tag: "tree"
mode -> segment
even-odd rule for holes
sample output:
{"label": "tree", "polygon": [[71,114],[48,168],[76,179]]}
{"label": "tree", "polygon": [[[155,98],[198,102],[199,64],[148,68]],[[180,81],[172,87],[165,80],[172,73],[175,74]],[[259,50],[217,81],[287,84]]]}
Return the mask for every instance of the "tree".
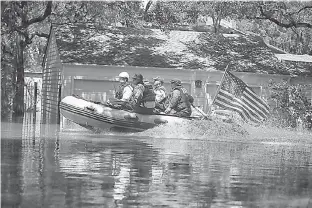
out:
{"label": "tree", "polygon": [[297,28],[304,27],[312,29],[312,21],[311,17],[312,13],[312,4],[309,2],[299,2],[293,1],[295,2],[262,2],[255,5],[257,10],[257,11],[252,18],[257,19],[269,20],[271,22],[281,27],[288,28]]}
{"label": "tree", "polygon": [[1,116],[2,118],[6,118],[9,114],[11,110],[12,105],[13,93],[12,93],[15,86],[15,80],[12,78],[15,77],[13,62],[14,64],[14,48],[13,43],[8,40],[13,37],[9,37],[11,36],[6,37],[2,35],[1,46],[2,51],[1,60],[1,110]]}
{"label": "tree", "polygon": [[237,18],[244,23],[238,23],[239,29],[250,31],[266,37],[269,43],[291,53],[300,54],[312,54],[312,34],[311,30],[312,22],[312,6],[310,2],[290,1],[292,2],[252,2],[242,3]]}
{"label": "tree", "polygon": [[[31,44],[33,39],[36,35],[39,36],[42,34],[34,30],[35,25],[45,20],[49,16],[51,15],[52,9],[52,2],[50,1],[46,3],[44,2],[38,2],[16,1],[11,2],[5,1],[1,3],[1,23],[2,37],[9,37],[7,44],[14,45],[14,54],[13,51],[8,52],[8,45],[2,45],[2,52],[6,51],[6,55],[11,53],[11,56],[14,56],[14,72],[16,73],[13,78],[13,81],[16,80],[15,90],[13,101],[13,110],[14,114],[18,116],[23,115],[24,111],[24,54],[27,46]],[[44,12],[42,14],[42,8]]]}
{"label": "tree", "polygon": [[[191,53],[198,56],[208,58],[212,61],[212,65],[217,69],[225,69],[229,62],[229,67],[232,71],[251,72],[259,73],[280,74],[289,74],[289,69],[282,63],[278,61],[274,55],[270,50],[263,42],[259,37],[255,36],[244,36],[244,35],[237,37],[224,37],[223,35],[211,33],[202,33],[199,37],[199,41],[192,41],[187,44],[187,50]],[[193,68],[202,68],[198,65]]]}
{"label": "tree", "polygon": [[[239,2],[225,1],[210,1],[206,2],[202,1],[168,1],[170,2],[162,1],[157,2],[152,7],[152,1],[149,1],[145,8],[145,20],[148,21],[158,23],[159,27],[168,28],[173,27],[174,24],[196,24],[198,19],[200,15],[206,17],[211,17],[213,22],[214,32],[219,34],[221,20],[231,17],[235,15],[240,4]],[[149,16],[148,11],[150,11],[150,15]]]}
{"label": "tree", "polygon": [[[151,10],[149,18],[145,18],[146,20],[155,24],[162,30],[166,30],[167,29],[172,28],[175,23],[179,22],[178,11],[180,7],[180,2],[173,2],[157,1],[151,9]],[[145,13],[145,17],[147,16]]]}
{"label": "tree", "polygon": [[96,25],[101,28],[109,26],[115,26],[117,22],[122,24],[127,27],[132,27],[136,25],[143,19],[143,15],[144,11],[141,2],[137,1],[128,1],[124,2],[120,1],[113,2],[97,1],[76,1],[68,2],[56,2],[54,12],[55,22],[59,24],[84,24],[91,23],[92,25]]}
{"label": "tree", "polygon": [[199,8],[201,14],[207,16],[211,17],[213,22],[214,31],[216,34],[220,32],[221,20],[227,19],[232,17],[236,15],[237,9],[240,5],[240,3],[239,2],[225,1],[210,1],[206,2],[202,2],[198,4]]}

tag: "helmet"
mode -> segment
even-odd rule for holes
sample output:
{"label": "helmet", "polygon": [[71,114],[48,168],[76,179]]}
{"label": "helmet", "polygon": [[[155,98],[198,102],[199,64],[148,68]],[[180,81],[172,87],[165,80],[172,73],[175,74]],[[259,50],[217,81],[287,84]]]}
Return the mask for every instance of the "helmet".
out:
{"label": "helmet", "polygon": [[173,79],[169,82],[172,84],[176,84],[178,86],[182,85],[181,84],[181,80],[177,79]]}
{"label": "helmet", "polygon": [[164,82],[164,80],[160,77],[156,76],[158,77],[153,78],[154,82],[159,81],[162,85]]}
{"label": "helmet", "polygon": [[130,77],[128,73],[126,72],[121,72],[118,77],[121,78],[127,78],[129,80]]}

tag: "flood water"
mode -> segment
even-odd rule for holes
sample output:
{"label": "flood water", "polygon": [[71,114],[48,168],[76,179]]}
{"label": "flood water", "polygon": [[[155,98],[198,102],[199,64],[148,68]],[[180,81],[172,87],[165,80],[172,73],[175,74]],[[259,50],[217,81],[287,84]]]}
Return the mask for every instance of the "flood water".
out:
{"label": "flood water", "polygon": [[256,207],[274,208],[295,207],[312,208],[312,135],[308,133],[303,133],[286,130],[252,128],[247,130],[250,134],[244,138],[230,132],[212,135],[207,135],[194,131],[195,127],[186,131],[190,126],[169,127],[157,128],[141,133],[118,133],[110,132],[95,134],[80,128],[63,129],[54,125],[36,126],[29,124],[25,123],[1,123],[1,207],[113,207],[227,207],[231,208]]}

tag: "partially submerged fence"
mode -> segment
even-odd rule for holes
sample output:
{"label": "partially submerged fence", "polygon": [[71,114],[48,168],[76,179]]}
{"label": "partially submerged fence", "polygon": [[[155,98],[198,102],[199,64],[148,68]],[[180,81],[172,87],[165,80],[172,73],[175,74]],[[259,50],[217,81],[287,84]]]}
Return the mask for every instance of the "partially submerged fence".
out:
{"label": "partially submerged fence", "polygon": [[43,66],[42,89],[42,96],[41,123],[50,123],[52,124],[59,123],[60,119],[59,110],[59,103],[61,99],[60,92],[61,94],[61,86],[62,78],[61,74],[62,70],[62,66],[59,55],[53,28],[51,26],[50,37],[47,46]]}
{"label": "partially submerged fence", "polygon": [[41,97],[41,93],[39,89],[40,88],[37,81],[32,80],[28,80],[25,84],[24,91],[24,112],[27,113],[31,113],[32,115],[32,122],[35,124],[37,121],[37,116],[39,113],[40,109]]}

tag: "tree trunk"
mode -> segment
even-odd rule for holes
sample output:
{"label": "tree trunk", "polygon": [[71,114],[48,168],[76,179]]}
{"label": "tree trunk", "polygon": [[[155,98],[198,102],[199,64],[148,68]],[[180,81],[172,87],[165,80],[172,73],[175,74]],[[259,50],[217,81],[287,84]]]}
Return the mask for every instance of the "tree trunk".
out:
{"label": "tree trunk", "polygon": [[1,109],[1,118],[3,119],[7,117],[10,111],[10,105],[7,85],[8,81],[7,76],[8,78],[8,70],[4,64],[2,62],[1,67],[2,67],[1,74]]}
{"label": "tree trunk", "polygon": [[217,34],[219,33],[219,26],[218,19],[213,19],[214,33]]}
{"label": "tree trunk", "polygon": [[21,39],[19,35],[17,35],[16,48],[16,61],[15,59],[16,65],[16,80],[15,95],[13,101],[13,115],[16,116],[22,116],[24,113],[24,58],[23,54],[25,47],[24,41],[22,40]]}

